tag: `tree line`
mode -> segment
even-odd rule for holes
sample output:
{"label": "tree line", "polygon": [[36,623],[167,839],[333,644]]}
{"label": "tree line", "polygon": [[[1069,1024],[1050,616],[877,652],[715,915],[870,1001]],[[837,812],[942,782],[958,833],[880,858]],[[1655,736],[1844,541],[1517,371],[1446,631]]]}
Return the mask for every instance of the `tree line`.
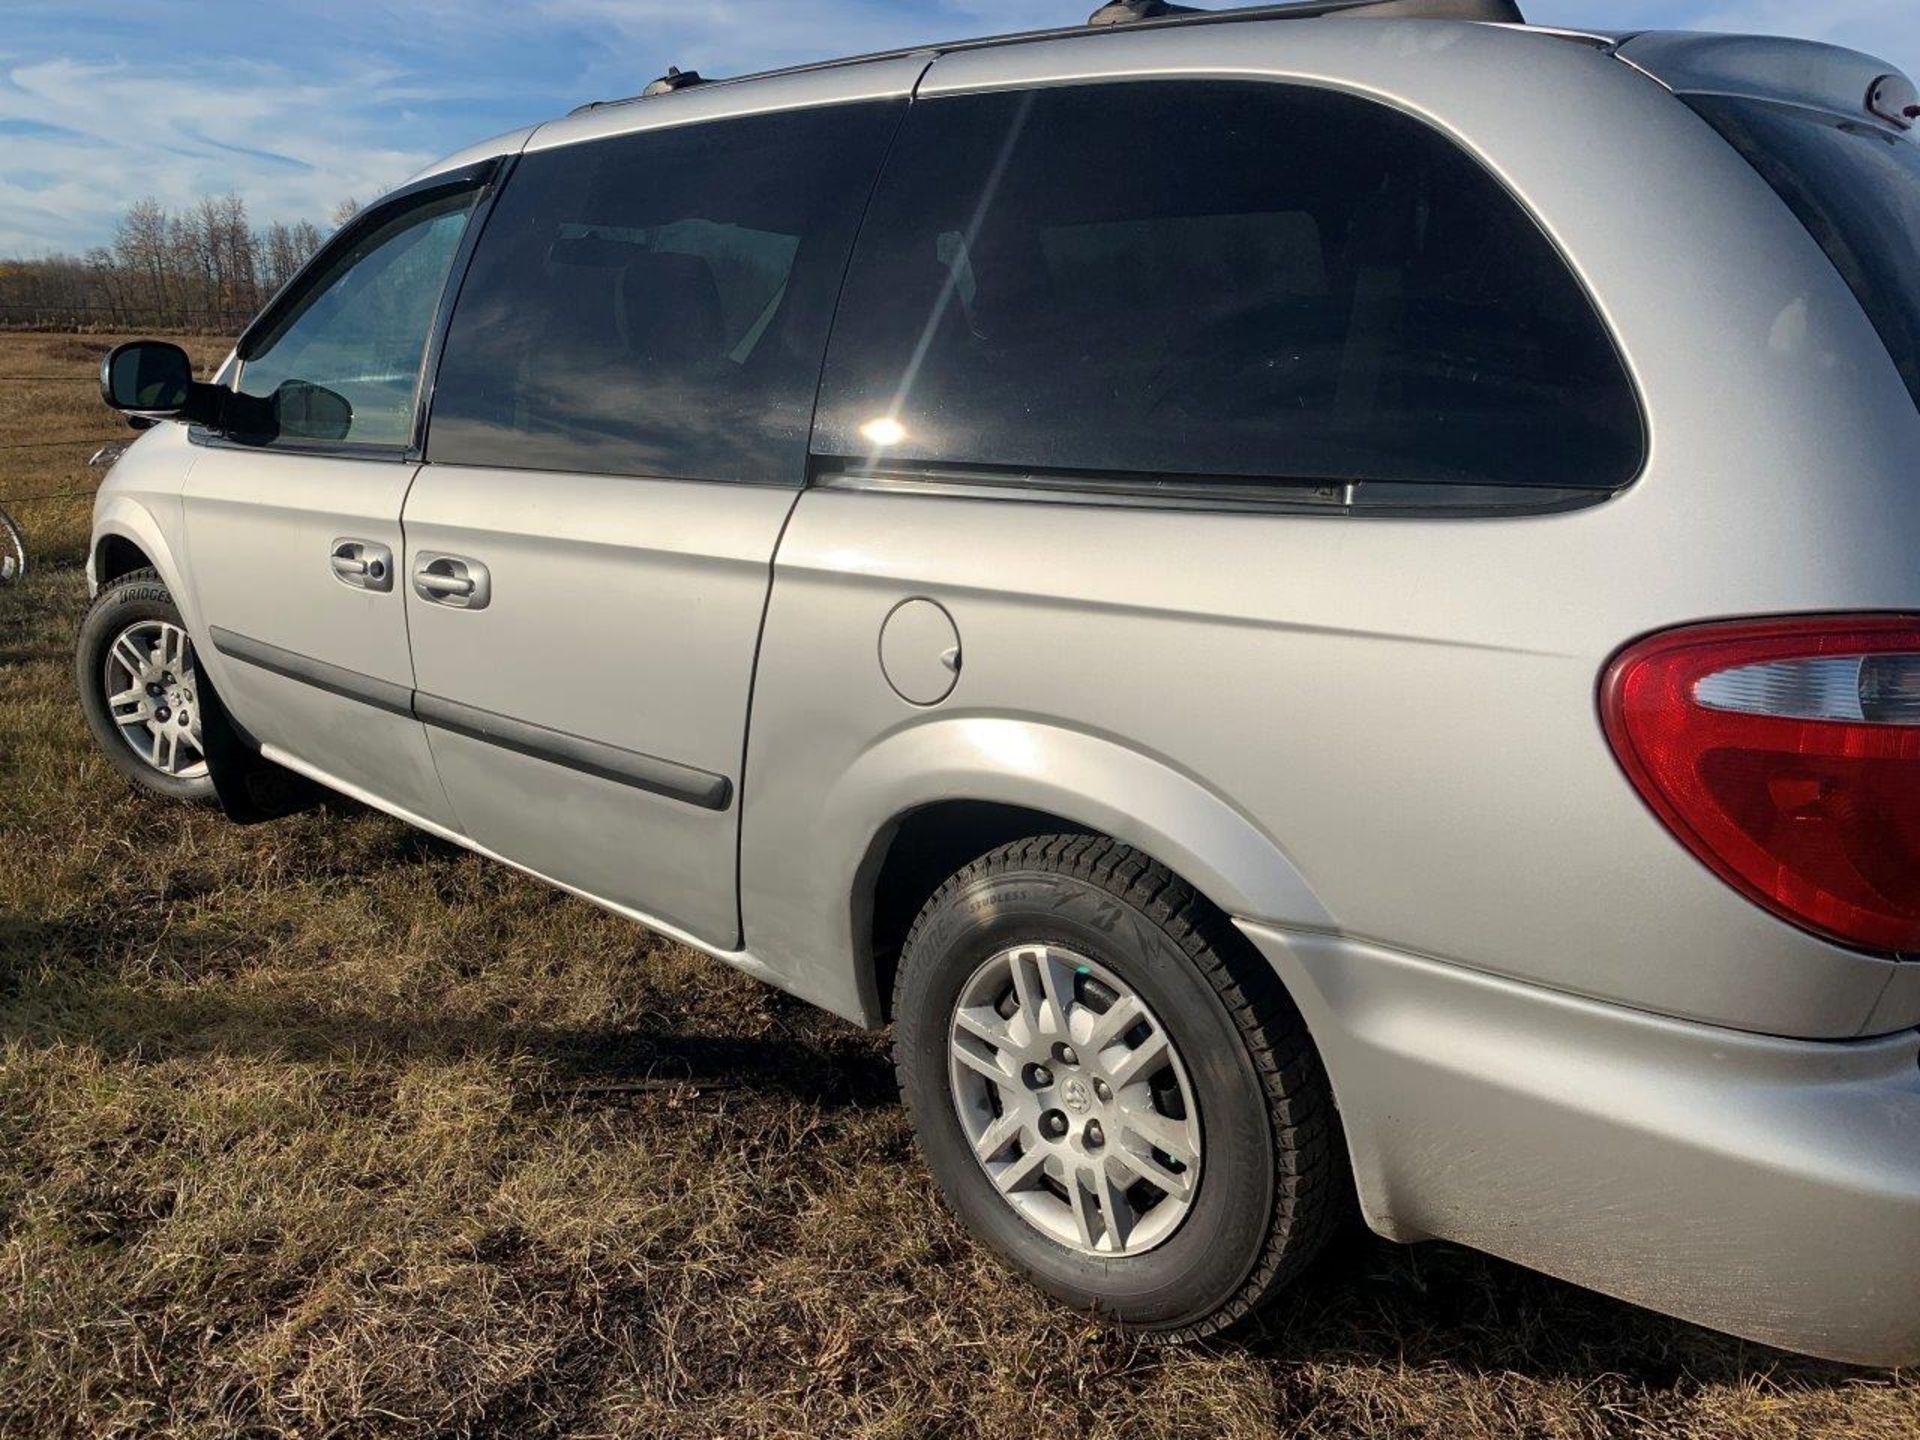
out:
{"label": "tree line", "polygon": [[[112,242],[80,254],[63,254],[34,259],[0,259],[0,328],[187,331],[235,334],[318,249],[327,233],[310,221],[252,226],[240,195],[205,196],[187,209],[172,212],[151,196],[134,202],[119,220]],[[347,199],[332,216],[335,227],[355,212],[355,202]]]}

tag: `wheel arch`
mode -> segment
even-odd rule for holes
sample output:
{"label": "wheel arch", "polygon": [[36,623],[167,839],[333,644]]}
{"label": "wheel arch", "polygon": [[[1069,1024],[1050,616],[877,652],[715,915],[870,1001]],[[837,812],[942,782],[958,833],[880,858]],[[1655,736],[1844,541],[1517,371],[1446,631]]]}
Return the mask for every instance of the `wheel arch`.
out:
{"label": "wheel arch", "polygon": [[[244,825],[277,818],[308,808],[321,793],[309,782],[258,756],[259,745],[228,711],[222,697],[217,653],[196,644],[196,663],[200,676],[205,751],[217,798],[229,819]],[[146,568],[155,572],[178,608],[190,635],[199,631],[199,620],[176,559],[151,511],[129,496],[116,496],[104,502],[97,515],[88,556],[89,589],[95,595],[113,581]]]}
{"label": "wheel arch", "polygon": [[136,540],[116,531],[110,531],[99,537],[94,548],[92,570],[95,589],[125,575],[144,568],[158,568]]}
{"label": "wheel arch", "polygon": [[115,495],[104,499],[95,517],[88,556],[89,592],[94,593],[112,580],[141,568],[155,569],[191,623],[181,567],[156,516],[130,495]]}
{"label": "wheel arch", "polygon": [[1332,923],[1300,870],[1277,841],[1233,804],[1197,778],[1111,738],[1039,722],[988,718],[929,721],[888,737],[855,764],[837,789],[866,796],[871,814],[850,886],[848,921],[862,1012],[881,1024],[890,1019],[892,978],[901,942],[923,903],[951,873],[1000,844],[1037,834],[1083,832],[1110,837],[1137,849],[1184,880],[1226,916],[1324,928]]}

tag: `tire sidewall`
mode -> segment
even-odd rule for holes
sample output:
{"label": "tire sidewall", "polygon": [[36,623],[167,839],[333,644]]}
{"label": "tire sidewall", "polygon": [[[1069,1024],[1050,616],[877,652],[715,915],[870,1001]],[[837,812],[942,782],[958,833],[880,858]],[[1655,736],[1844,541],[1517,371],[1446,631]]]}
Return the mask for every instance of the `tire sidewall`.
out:
{"label": "tire sidewall", "polygon": [[[1276,1200],[1275,1139],[1258,1072],[1227,1008],[1172,938],[1141,910],[1084,879],[1041,869],[986,875],[948,895],[916,928],[903,969],[896,1024],[902,1083],[929,1166],[952,1207],[972,1231],[1059,1299],[1142,1328],[1175,1328],[1201,1320],[1232,1300],[1258,1263],[1271,1228]],[[1190,1212],[1171,1237],[1139,1256],[1105,1260],[1065,1247],[1035,1229],[994,1189],[962,1129],[952,1095],[948,1061],[949,1026],[962,986],[979,965],[1010,946],[1052,943],[1096,960],[1130,985],[1165,1027],[1185,1066],[1200,1115],[1203,1152],[1200,1185]]]}
{"label": "tire sidewall", "polygon": [[144,620],[164,621],[185,629],[185,622],[164,583],[152,575],[136,575],[111,582],[100,591],[83,621],[76,646],[75,677],[84,716],[105,758],[129,782],[162,799],[206,804],[215,797],[211,775],[190,779],[167,776],[139,759],[112,721],[104,688],[104,666],[111,643],[126,627]]}

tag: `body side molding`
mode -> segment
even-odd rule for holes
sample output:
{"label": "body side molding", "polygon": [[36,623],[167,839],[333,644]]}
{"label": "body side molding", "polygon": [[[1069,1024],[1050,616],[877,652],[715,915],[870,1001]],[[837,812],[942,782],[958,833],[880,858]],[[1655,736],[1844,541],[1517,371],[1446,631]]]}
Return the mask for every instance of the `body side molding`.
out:
{"label": "body side molding", "polygon": [[725,776],[523,721],[424,692],[414,692],[413,711],[423,723],[565,767],[715,811],[725,810],[732,799],[732,782]]}
{"label": "body side molding", "polygon": [[225,656],[326,691],[397,715],[412,714],[412,693],[408,688],[229,631],[213,625],[208,632],[215,649]]}
{"label": "body side molding", "polygon": [[216,627],[208,631],[214,647],[222,655],[391,713],[413,716],[422,723],[561,766],[714,811],[725,810],[731,802],[734,786],[728,777],[523,721],[446,698],[420,692]]}

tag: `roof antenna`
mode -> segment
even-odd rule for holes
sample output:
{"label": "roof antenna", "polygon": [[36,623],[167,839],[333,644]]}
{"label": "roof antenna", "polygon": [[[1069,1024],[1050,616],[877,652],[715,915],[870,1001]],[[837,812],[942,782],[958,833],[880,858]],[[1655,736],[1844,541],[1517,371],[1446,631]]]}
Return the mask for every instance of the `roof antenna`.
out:
{"label": "roof antenna", "polygon": [[1200,13],[1195,7],[1170,3],[1166,0],[1110,0],[1088,18],[1088,25],[1098,27],[1126,24],[1165,16]]}
{"label": "roof antenna", "polygon": [[706,83],[698,71],[682,71],[676,66],[669,65],[666,74],[650,82],[641,93],[643,97],[664,94]]}

